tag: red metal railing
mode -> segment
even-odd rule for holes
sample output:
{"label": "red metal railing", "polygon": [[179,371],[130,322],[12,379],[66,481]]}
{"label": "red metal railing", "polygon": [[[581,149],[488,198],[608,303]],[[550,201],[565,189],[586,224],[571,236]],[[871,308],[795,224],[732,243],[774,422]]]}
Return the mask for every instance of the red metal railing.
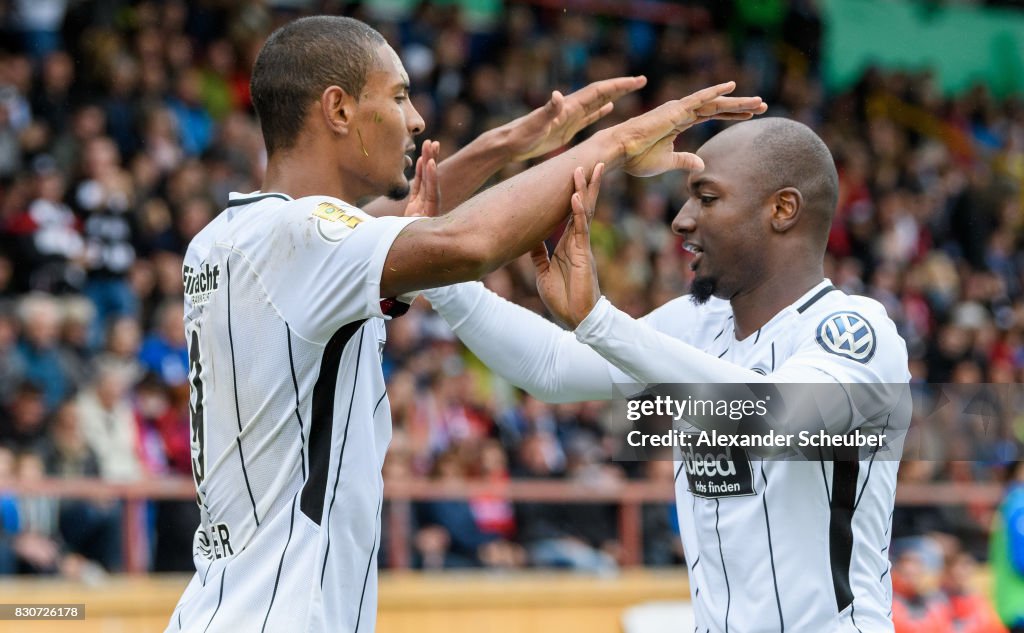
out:
{"label": "red metal railing", "polygon": [[[389,567],[406,568],[410,563],[410,520],[413,502],[446,499],[465,499],[486,496],[524,502],[577,503],[611,503],[619,506],[619,534],[625,565],[637,565],[641,563],[642,541],[641,509],[645,503],[671,503],[674,499],[673,486],[660,482],[626,482],[598,488],[577,482],[532,480],[485,483],[444,484],[431,480],[410,480],[386,483],[385,498],[388,503]],[[125,567],[129,573],[142,573],[146,571],[148,536],[138,519],[147,500],[190,500],[195,498],[194,482],[185,478],[166,478],[127,484],[117,484],[85,479],[43,479],[35,481],[0,482],[0,492],[21,496],[40,496],[100,500],[120,500],[124,502]],[[990,508],[997,506],[1003,494],[1003,488],[996,484],[937,483],[933,484],[901,484],[897,490],[897,505],[967,505]]]}

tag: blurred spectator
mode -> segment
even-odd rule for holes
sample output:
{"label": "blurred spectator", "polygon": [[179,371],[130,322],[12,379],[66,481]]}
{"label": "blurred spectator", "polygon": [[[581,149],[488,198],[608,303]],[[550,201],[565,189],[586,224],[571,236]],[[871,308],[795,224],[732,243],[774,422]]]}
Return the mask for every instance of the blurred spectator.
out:
{"label": "blurred spectator", "polygon": [[9,402],[16,386],[20,384],[25,371],[23,360],[17,349],[18,323],[10,305],[0,305],[0,408]]}
{"label": "blurred spectator", "polygon": [[[99,580],[105,575],[101,567],[78,554],[69,552],[60,535],[58,501],[44,496],[30,495],[20,497],[16,504],[16,514],[12,519],[11,532],[15,534],[14,547],[20,572],[29,573],[52,574],[58,573],[73,580],[80,580],[91,583]],[[17,456],[16,469],[18,480],[28,483],[38,480],[44,476],[44,467],[41,458],[33,453],[22,453]]]}
{"label": "blurred spectator", "polygon": [[132,317],[123,317],[116,320],[111,324],[106,340],[106,348],[99,353],[95,363],[115,366],[122,370],[130,383],[135,384],[143,377],[144,370],[139,358],[141,346],[141,333],[138,321]]}
{"label": "blurred spectator", "polygon": [[64,134],[69,127],[70,111],[67,106],[75,100],[72,92],[75,76],[74,64],[70,55],[60,49],[47,54],[43,62],[40,79],[35,84],[31,97],[32,113],[45,124],[50,135],[57,136]]}
{"label": "blurred spectator", "polygon": [[92,345],[97,346],[101,343],[109,320],[123,316],[133,316],[137,310],[137,301],[127,280],[127,276],[135,260],[135,229],[132,211],[135,203],[131,177],[121,166],[121,159],[118,148],[110,138],[100,137],[89,140],[85,145],[83,160],[83,178],[76,186],[74,196],[76,206],[83,219],[83,234],[86,244],[86,267],[89,275],[84,291],[97,308]]}
{"label": "blurred spectator", "polygon": [[[501,535],[482,528],[468,501],[464,499],[452,499],[424,502],[417,505],[417,515],[420,528],[414,538],[414,542],[420,555],[423,567],[436,569],[483,566],[492,567],[508,567],[521,566],[525,561],[525,556],[520,547],[503,539]],[[457,451],[451,450],[439,456],[435,464],[434,476],[439,485],[456,485],[467,481],[465,468]]]}
{"label": "blurred spectator", "polygon": [[957,551],[948,556],[942,581],[942,589],[948,599],[952,615],[954,630],[960,633],[1006,633],[1007,629],[1002,624],[987,597],[976,588],[975,578],[978,573],[978,564],[969,553]]}
{"label": "blurred spectator", "polygon": [[416,435],[424,438],[424,444],[435,454],[443,453],[456,442],[467,440],[477,440],[486,436],[492,424],[490,418],[483,412],[473,407],[469,391],[471,384],[471,375],[465,372],[453,373],[439,371],[431,378],[428,389],[423,393],[417,402],[413,417],[410,421],[410,428]]}
{"label": "blurred spectator", "polygon": [[82,264],[84,260],[84,244],[78,222],[70,208],[64,203],[65,189],[65,176],[57,170],[50,157],[39,157],[36,162],[33,199],[25,211],[12,218],[8,225],[8,231],[15,239],[21,275],[26,278],[30,288],[50,293],[61,293],[80,290],[85,282],[85,273]]}
{"label": "blurred spectator", "polygon": [[32,382],[24,381],[16,388],[9,406],[9,413],[2,427],[2,438],[3,442],[19,451],[29,451],[38,449],[40,443],[46,432],[45,424],[47,414],[43,391]]}
{"label": "blurred spectator", "polygon": [[[121,538],[121,510],[119,504],[109,501],[98,502],[81,499],[61,499],[59,506],[59,522],[62,539],[71,550],[101,564],[107,571],[117,571],[120,567],[122,543]],[[49,434],[39,450],[47,476],[62,478],[97,478],[101,475],[98,458],[86,442],[81,429],[78,407],[75,401],[70,400],[63,403],[54,415]]]}
{"label": "blurred spectator", "polygon": [[188,355],[184,332],[182,300],[170,298],[159,307],[156,317],[157,330],[144,339],[139,355],[139,358],[146,370],[156,373],[167,385],[179,385],[186,382],[188,371]]}
{"label": "blurred spectator", "polygon": [[[531,502],[517,503],[516,513],[519,523],[520,540],[526,546],[531,564],[536,566],[563,568],[592,573],[613,573],[617,568],[615,557],[601,548],[613,545],[603,539],[607,536],[604,521],[600,518],[604,507],[590,508],[585,504],[578,505],[574,504],[567,505]],[[554,441],[553,437],[540,434],[526,436],[520,446],[521,478],[549,478],[555,475],[548,457],[547,445]],[[598,524],[592,523],[597,518]]]}
{"label": "blurred spectator", "polygon": [[[468,500],[476,523],[483,532],[499,536],[510,541],[516,537],[516,524],[513,504],[507,499],[499,495],[477,495]],[[486,440],[480,445],[478,459],[479,477],[481,481],[496,484],[504,483],[509,480],[508,460],[504,449],[497,440]]]}
{"label": "blurred spectator", "polygon": [[892,616],[896,633],[954,633],[953,613],[948,601],[939,591],[942,568],[942,549],[936,541],[927,537],[895,541],[892,547],[894,558],[892,569],[893,603]]}
{"label": "blurred spectator", "polygon": [[198,70],[188,70],[178,78],[174,95],[169,101],[169,106],[176,120],[181,146],[187,156],[196,156],[202,154],[210,145],[213,135],[213,120],[201,103],[202,77]]}
{"label": "blurred spectator", "polygon": [[109,366],[99,366],[93,385],[81,392],[77,399],[82,431],[86,441],[98,458],[99,473],[102,478],[111,481],[130,481],[139,479],[145,474],[139,455],[140,449],[136,422],[129,397],[129,384],[123,371]]}
{"label": "blurred spectator", "polygon": [[62,313],[60,305],[54,298],[42,293],[32,293],[23,299],[19,308],[23,337],[18,349],[25,372],[25,378],[42,388],[47,411],[52,411],[60,401],[71,394],[77,386],[74,382],[74,361],[69,352],[60,345],[60,332]]}
{"label": "blurred spectator", "polygon": [[[165,388],[154,374],[149,374],[137,388],[136,415],[145,443],[155,445],[148,453],[151,461],[150,471],[185,478],[192,477],[190,410],[190,395],[187,383]],[[155,517],[153,563],[154,571],[190,571],[195,567],[191,554],[192,539],[200,521],[199,508],[193,499],[185,500],[161,500],[154,503]],[[160,459],[159,465],[151,462]]]}
{"label": "blurred spectator", "polygon": [[67,6],[67,0],[14,0],[14,14],[16,18],[16,23],[21,33],[25,48],[37,58],[41,58],[61,47],[60,32]]}

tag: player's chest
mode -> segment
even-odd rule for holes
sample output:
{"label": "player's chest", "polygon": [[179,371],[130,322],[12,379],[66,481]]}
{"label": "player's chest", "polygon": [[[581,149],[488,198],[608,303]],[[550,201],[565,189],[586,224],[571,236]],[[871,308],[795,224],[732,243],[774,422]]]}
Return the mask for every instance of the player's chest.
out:
{"label": "player's chest", "polygon": [[706,334],[697,346],[704,352],[743,368],[765,375],[772,373],[782,364],[791,353],[792,345],[787,334],[795,324],[789,323],[773,323],[740,340],[736,339],[732,316],[706,330]]}

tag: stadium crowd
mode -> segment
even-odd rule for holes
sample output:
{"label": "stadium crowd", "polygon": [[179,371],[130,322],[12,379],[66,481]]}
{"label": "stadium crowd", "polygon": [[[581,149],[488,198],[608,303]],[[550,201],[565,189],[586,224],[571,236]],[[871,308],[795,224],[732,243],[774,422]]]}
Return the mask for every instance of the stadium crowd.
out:
{"label": "stadium crowd", "polygon": [[[401,54],[411,78],[413,100],[444,157],[493,127],[543,104],[553,87],[567,91],[612,75],[645,74],[650,82],[642,93],[623,99],[600,125],[611,125],[653,105],[719,81],[737,79],[740,94],[761,94],[774,114],[803,121],[820,133],[834,153],[841,179],[841,196],[826,263],[827,275],[844,291],[872,296],[885,305],[908,344],[915,384],[1020,383],[1024,377],[1024,260],[1019,247],[1024,219],[1024,100],[995,98],[983,85],[953,96],[942,94],[932,73],[867,70],[858,83],[839,93],[826,92],[821,75],[822,23],[812,0],[688,4],[683,23],[669,25],[495,2],[461,10],[457,2],[326,3],[288,2],[251,3],[111,0],[97,3],[36,0],[0,3],[0,304],[0,478],[95,477],[120,483],[170,475],[190,477],[188,360],[182,326],[182,255],[190,239],[225,205],[228,192],[258,190],[266,154],[248,95],[248,72],[264,38],[277,24],[313,10],[345,11],[377,26]],[[614,462],[623,415],[602,402],[550,406],[519,392],[483,368],[421,299],[405,317],[390,321],[384,359],[395,432],[385,470],[386,479],[433,478],[442,481],[554,478],[598,485],[630,478],[670,481],[671,462]],[[614,507],[519,504],[490,497],[419,504],[415,509],[414,563],[425,568],[538,565],[613,572],[619,553]],[[607,177],[591,230],[604,291],[613,303],[636,317],[687,291],[687,257],[668,223],[687,196],[680,173],[650,180]],[[0,496],[0,573],[58,571],[76,577],[121,568],[120,505]],[[1020,393],[1010,388],[989,399],[992,415],[969,417],[939,413],[917,425],[901,475],[907,481],[993,481],[1021,452]],[[900,508],[894,518],[894,537],[916,539],[939,532],[955,536],[945,552],[953,584],[970,558],[983,556],[990,508]],[[145,521],[154,535],[153,570],[191,569],[191,535],[199,516],[193,501],[152,503]],[[681,560],[672,505],[644,510],[644,563],[670,565]],[[542,313],[529,260],[521,260],[485,280],[494,292]],[[906,577],[935,558],[918,539],[896,569]],[[691,151],[720,128],[710,123],[683,136]],[[525,167],[511,164],[501,178]]]}

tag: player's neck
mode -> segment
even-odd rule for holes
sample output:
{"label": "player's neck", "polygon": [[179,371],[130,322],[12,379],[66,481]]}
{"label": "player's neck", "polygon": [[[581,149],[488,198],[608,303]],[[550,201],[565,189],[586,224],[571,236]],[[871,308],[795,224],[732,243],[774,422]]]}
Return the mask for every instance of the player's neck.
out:
{"label": "player's neck", "polygon": [[330,161],[315,161],[291,152],[278,152],[269,158],[265,175],[260,191],[284,193],[294,199],[316,195],[334,197],[353,204],[362,196],[351,187],[346,187],[343,179]]}
{"label": "player's neck", "polygon": [[824,276],[821,265],[795,274],[792,270],[769,276],[749,291],[735,294],[730,300],[734,317],[734,334],[737,340],[742,340],[754,333],[766,324],[775,316],[798,299],[823,280]]}

